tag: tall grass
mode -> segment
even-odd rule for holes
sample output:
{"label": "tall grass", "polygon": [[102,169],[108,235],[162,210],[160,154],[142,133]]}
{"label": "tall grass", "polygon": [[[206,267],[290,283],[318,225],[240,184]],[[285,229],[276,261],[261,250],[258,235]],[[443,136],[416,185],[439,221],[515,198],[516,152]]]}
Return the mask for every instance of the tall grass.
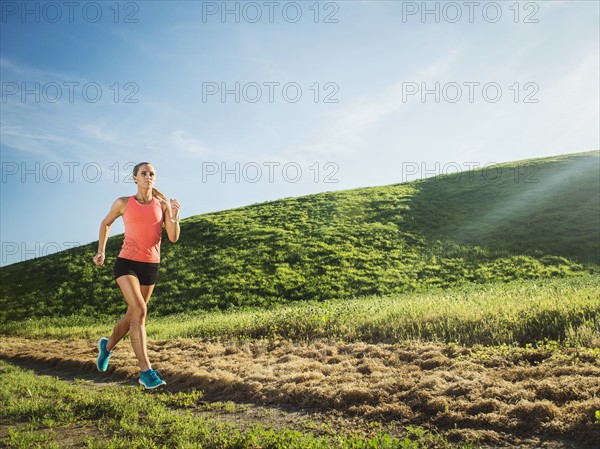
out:
{"label": "tall grass", "polygon": [[[298,341],[318,339],[391,343],[406,340],[453,342],[463,345],[526,345],[548,340],[559,341],[563,344],[600,347],[600,283],[595,275],[584,275],[578,277],[559,279],[518,281],[433,290],[426,293],[317,302],[311,301],[266,309],[253,309],[184,314],[153,318],[150,303],[150,316],[147,327],[149,337],[156,339],[185,338],[223,339],[243,339],[280,338]],[[99,321],[80,316],[62,318],[47,318],[8,323],[1,330],[3,334],[36,338],[95,338],[110,333],[115,317],[106,317]]]}

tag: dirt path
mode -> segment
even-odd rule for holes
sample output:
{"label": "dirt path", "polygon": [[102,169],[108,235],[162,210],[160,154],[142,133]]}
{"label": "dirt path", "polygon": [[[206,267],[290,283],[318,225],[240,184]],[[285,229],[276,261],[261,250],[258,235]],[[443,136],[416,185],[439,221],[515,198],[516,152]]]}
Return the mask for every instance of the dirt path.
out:
{"label": "dirt path", "polygon": [[[201,400],[194,409],[194,413],[213,419],[218,419],[234,426],[242,431],[258,423],[273,429],[292,429],[304,432],[310,432],[316,435],[352,433],[358,432],[365,436],[373,436],[377,429],[360,417],[349,417],[340,412],[323,412],[318,410],[289,406],[263,405],[251,402],[237,401],[230,401],[222,395],[203,395]],[[8,361],[24,369],[32,370],[38,375],[44,375],[56,377],[65,382],[77,383],[79,387],[97,389],[108,387],[122,387],[135,388],[140,386],[136,378],[121,378],[113,372],[100,373],[96,370],[92,371],[86,371],[72,367],[57,367],[56,364],[28,357],[11,357]],[[7,435],[7,429],[0,424],[0,440]],[[174,392],[183,389],[169,384],[165,390]],[[397,426],[391,426],[390,430],[400,432],[401,428]],[[62,429],[61,432],[69,432],[71,429]]]}
{"label": "dirt path", "polygon": [[[170,390],[201,388],[207,401],[236,401],[235,413],[222,412],[222,419],[242,427],[247,423],[260,421],[276,427],[291,427],[300,430],[320,428],[320,423],[330,423],[330,431],[361,430],[368,434],[374,431],[371,422],[378,421],[393,434],[401,431],[405,425],[418,425],[438,431],[452,440],[479,440],[497,447],[520,445],[525,447],[592,448],[600,438],[600,423],[594,423],[594,412],[600,409],[600,362],[594,353],[571,350],[481,350],[473,352],[457,346],[419,343],[387,345],[356,344],[270,342],[212,343],[194,340],[168,340],[148,343],[150,358],[166,379]],[[138,371],[133,353],[126,341],[115,349],[108,374],[98,373],[95,366],[96,342],[87,340],[47,341],[3,337],[0,343],[0,357],[47,374],[58,375],[67,380],[84,377],[98,386],[113,382],[136,386]]]}

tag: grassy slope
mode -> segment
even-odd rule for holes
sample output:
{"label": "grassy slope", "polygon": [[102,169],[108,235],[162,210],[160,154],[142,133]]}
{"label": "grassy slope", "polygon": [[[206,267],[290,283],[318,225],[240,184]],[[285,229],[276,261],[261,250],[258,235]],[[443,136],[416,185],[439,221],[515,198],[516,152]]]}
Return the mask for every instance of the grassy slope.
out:
{"label": "grassy slope", "polygon": [[[155,293],[154,313],[165,314],[192,310],[254,305],[265,306],[288,301],[383,295],[474,282],[565,276],[599,268],[600,203],[599,151],[498,165],[495,169],[444,176],[395,185],[331,192],[252,205],[238,209],[190,217],[182,222],[182,237],[175,246],[163,238],[161,275]],[[112,276],[112,266],[122,240],[122,235],[109,238],[107,265],[99,269],[91,263],[96,243],[0,269],[0,320],[79,314],[117,313],[124,308]]]}

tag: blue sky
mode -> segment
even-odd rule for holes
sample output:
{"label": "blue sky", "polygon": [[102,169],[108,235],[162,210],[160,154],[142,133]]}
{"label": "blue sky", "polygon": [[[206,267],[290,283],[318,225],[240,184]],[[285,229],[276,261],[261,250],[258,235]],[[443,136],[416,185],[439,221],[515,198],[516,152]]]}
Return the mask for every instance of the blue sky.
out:
{"label": "blue sky", "polygon": [[[475,8],[464,2],[352,1],[325,2],[119,2],[80,2],[71,10],[62,2],[18,2],[2,2],[0,64],[2,86],[0,143],[2,174],[0,195],[2,266],[97,240],[99,225],[116,197],[132,195],[136,190],[128,175],[135,162],[150,160],[157,170],[157,187],[182,203],[182,218],[285,197],[366,186],[391,184],[494,163],[599,149],[599,1],[480,2]],[[122,220],[116,220],[110,235],[123,232]],[[433,13],[423,15],[423,5]]]}

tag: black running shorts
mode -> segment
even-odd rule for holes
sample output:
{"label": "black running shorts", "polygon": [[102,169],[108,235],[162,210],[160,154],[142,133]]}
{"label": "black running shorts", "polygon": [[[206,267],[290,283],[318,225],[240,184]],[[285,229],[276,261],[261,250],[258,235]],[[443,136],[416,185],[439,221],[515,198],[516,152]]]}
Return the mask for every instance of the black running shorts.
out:
{"label": "black running shorts", "polygon": [[114,274],[116,279],[124,275],[132,275],[138,278],[140,285],[151,285],[156,284],[158,277],[159,263],[152,263],[135,261],[128,259],[117,257],[114,267]]}

